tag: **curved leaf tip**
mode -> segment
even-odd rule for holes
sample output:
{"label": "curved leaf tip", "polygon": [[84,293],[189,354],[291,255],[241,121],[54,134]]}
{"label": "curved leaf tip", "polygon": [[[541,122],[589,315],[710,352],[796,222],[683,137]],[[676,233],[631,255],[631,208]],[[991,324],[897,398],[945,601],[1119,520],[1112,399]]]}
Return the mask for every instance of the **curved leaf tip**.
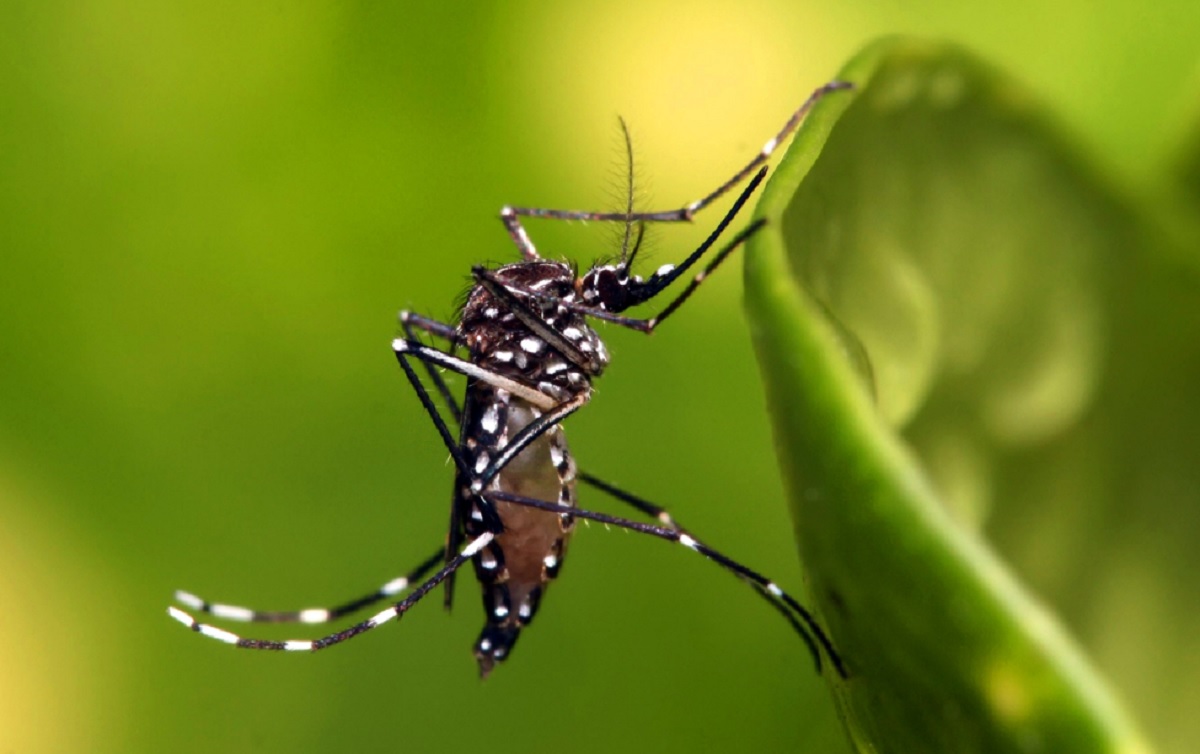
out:
{"label": "curved leaf tip", "polygon": [[815,599],[852,674],[834,690],[854,744],[862,751],[1148,751],[1145,743],[1071,640],[973,531],[990,506],[998,457],[1038,446],[1076,423],[1094,399],[1105,341],[1105,274],[1124,229],[1110,199],[1094,185],[1019,89],[955,48],[887,39],[864,50],[839,76],[859,88],[827,96],[812,112],[764,194],[757,212],[769,225],[752,239],[745,261],[747,307],[774,424],[778,453]]}

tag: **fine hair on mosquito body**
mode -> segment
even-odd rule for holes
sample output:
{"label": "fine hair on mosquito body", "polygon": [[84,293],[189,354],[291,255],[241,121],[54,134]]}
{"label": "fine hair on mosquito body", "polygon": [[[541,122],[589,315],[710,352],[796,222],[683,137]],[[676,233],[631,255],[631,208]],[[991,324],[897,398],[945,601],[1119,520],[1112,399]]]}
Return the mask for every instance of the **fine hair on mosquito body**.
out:
{"label": "fine hair on mosquito body", "polygon": [[[451,606],[456,571],[470,562],[481,588],[486,621],[473,650],[483,677],[509,656],[522,630],[533,621],[548,585],[559,575],[577,519],[592,520],[677,543],[705,557],[742,579],[787,620],[807,646],[819,673],[825,657],[840,677],[848,675],[842,659],[813,615],[777,583],[704,543],[682,526],[663,508],[579,469],[566,441],[562,421],[587,404],[610,356],[589,320],[600,320],[648,334],[680,308],[713,270],[764,225],[759,219],[725,239],[726,231],[765,178],[768,158],[794,131],[820,97],[851,86],[837,80],[815,90],[750,162],[707,195],[676,210],[634,212],[631,185],[625,211],[614,213],[504,206],[499,216],[521,260],[493,268],[472,267],[472,285],[456,323],[445,323],[405,310],[399,315],[403,335],[391,343],[397,360],[456,467],[447,540],[411,571],[364,595],[333,607],[285,611],[265,611],[206,601],[188,592],[176,591],[175,600],[187,609],[226,621],[325,624],[389,600],[393,603],[369,618],[321,638],[283,641],[245,638],[197,619],[181,608],[169,607],[168,614],[195,632],[241,648],[309,652],[331,647],[399,618],[438,586],[445,584],[445,606]],[[541,258],[521,220],[527,218],[623,223],[620,257],[579,274],[568,262]],[[677,265],[665,264],[646,278],[632,273],[645,224],[691,222],[700,211],[741,186],[732,205],[703,242]],[[649,523],[579,508],[576,489],[579,483],[605,493],[650,519]],[[649,318],[626,317],[625,311],[660,297],[672,283],[690,275],[690,281]],[[442,376],[443,369],[465,376],[465,393],[460,404]],[[631,166],[628,130],[621,124]],[[423,342],[422,337],[444,344],[441,348]],[[693,270],[714,249],[703,267]]]}

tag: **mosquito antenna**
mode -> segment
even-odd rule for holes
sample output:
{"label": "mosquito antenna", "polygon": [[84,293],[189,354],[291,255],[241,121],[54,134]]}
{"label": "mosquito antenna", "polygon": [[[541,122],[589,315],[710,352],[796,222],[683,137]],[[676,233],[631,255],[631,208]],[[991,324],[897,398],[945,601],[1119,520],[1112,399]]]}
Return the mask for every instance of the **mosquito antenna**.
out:
{"label": "mosquito antenna", "polygon": [[622,243],[620,274],[621,279],[627,278],[634,258],[640,245],[642,234],[642,226],[639,222],[639,230],[637,242],[631,249],[630,244],[632,238],[634,193],[634,170],[632,140],[629,128],[623,117],[618,117],[625,147],[626,167],[626,215]]}

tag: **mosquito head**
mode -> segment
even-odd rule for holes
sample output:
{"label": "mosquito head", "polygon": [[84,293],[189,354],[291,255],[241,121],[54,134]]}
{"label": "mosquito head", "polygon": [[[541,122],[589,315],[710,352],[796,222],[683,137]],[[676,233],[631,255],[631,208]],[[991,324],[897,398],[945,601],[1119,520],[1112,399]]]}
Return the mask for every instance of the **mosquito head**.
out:
{"label": "mosquito head", "polygon": [[594,266],[576,282],[578,294],[585,304],[608,311],[621,311],[629,307],[625,301],[630,280],[623,265],[608,265]]}
{"label": "mosquito head", "polygon": [[629,274],[627,264],[614,265],[601,265],[594,267],[579,279],[577,286],[578,294],[585,304],[608,312],[618,313],[649,300],[655,296],[675,279],[678,274],[674,265],[663,265],[648,279],[644,280],[639,276]]}

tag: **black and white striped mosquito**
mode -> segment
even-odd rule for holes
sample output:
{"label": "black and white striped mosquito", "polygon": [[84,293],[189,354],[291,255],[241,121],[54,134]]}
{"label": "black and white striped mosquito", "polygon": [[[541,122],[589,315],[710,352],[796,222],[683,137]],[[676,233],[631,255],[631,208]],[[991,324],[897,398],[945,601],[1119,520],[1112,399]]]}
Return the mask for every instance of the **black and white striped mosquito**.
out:
{"label": "black and white striped mosquito", "polygon": [[[841,677],[847,675],[842,660],[811,613],[774,582],[703,543],[676,522],[666,510],[577,469],[564,437],[562,421],[590,401],[593,379],[601,375],[609,359],[603,342],[588,322],[591,317],[648,334],[677,310],[713,270],[763,225],[759,220],[733,235],[656,316],[640,320],[620,313],[652,300],[699,262],[716,244],[766,176],[766,160],[797,127],[817,99],[850,85],[834,81],[816,90],[748,164],[706,196],[674,211],[633,212],[631,188],[626,212],[612,213],[504,207],[499,216],[523,260],[495,268],[473,267],[473,285],[455,326],[405,311],[399,315],[404,336],[393,340],[394,354],[455,463],[456,474],[449,533],[445,544],[407,575],[391,580],[375,591],[336,607],[283,612],[262,611],[206,601],[188,592],[175,592],[176,600],[187,608],[229,621],[324,624],[411,590],[404,598],[366,620],[318,639],[280,641],[245,638],[197,620],[176,606],[169,614],[195,632],[241,648],[309,652],[336,645],[398,618],[440,584],[446,583],[445,605],[451,605],[455,572],[470,560],[482,588],[486,623],[473,649],[483,677],[509,655],[522,629],[532,622],[548,584],[559,574],[576,519],[589,519],[674,542],[705,556],[747,582],[789,621],[809,648],[819,673],[825,655]],[[618,262],[596,265],[580,276],[569,263],[540,258],[521,221],[521,217],[622,222],[626,228]],[[743,182],[747,183],[711,234],[679,266],[664,265],[646,279],[630,274],[646,223],[684,222]],[[658,522],[645,523],[582,509],[576,505],[576,482],[582,482],[622,501]],[[422,362],[427,378],[459,427],[458,440],[410,360]],[[439,370],[448,370],[466,376],[465,398],[460,408]],[[447,343],[443,350],[420,342],[422,333]]]}

